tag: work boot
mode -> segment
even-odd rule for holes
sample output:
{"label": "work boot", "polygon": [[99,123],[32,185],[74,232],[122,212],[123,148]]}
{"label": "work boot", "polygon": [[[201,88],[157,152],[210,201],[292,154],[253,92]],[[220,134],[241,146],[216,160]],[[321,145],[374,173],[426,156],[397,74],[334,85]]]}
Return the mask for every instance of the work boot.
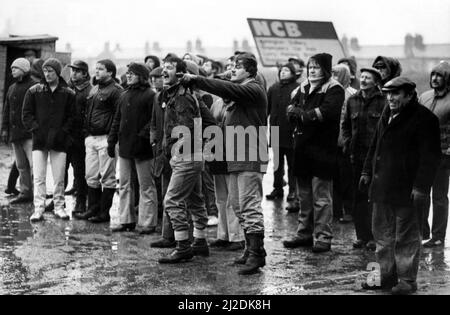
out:
{"label": "work boot", "polygon": [[408,295],[413,293],[417,291],[417,285],[414,281],[413,283],[402,280],[400,280],[398,284],[392,288],[392,291],[391,291],[393,295]]}
{"label": "work boot", "polygon": [[166,256],[159,259],[158,262],[161,264],[170,264],[189,261],[190,260],[194,257],[193,248],[192,250],[191,244],[189,240],[184,240],[182,241],[177,241],[177,244],[175,250],[170,254]]}
{"label": "work boot", "polygon": [[294,192],[289,192],[289,193],[286,200],[289,202],[294,201],[297,199],[296,193]]}
{"label": "work boot", "polygon": [[77,196],[76,198],[76,202],[73,212],[72,210],[72,214],[73,216],[77,214],[82,214],[86,212],[86,196]]}
{"label": "work boot", "polygon": [[209,246],[213,248],[223,248],[227,247],[230,243],[230,242],[225,240],[219,239],[217,239],[210,242]]}
{"label": "work boot", "polygon": [[127,232],[134,231],[136,226],[136,223],[129,223],[125,224],[120,224],[120,225],[116,227],[111,229],[112,232]]}
{"label": "work boot", "polygon": [[87,194],[88,202],[88,208],[86,212],[78,214],[77,212],[74,216],[77,219],[83,220],[87,220],[90,218],[95,216],[99,211],[100,205],[100,201],[102,192],[101,188],[94,188],[88,187],[88,196]]}
{"label": "work boot", "polygon": [[242,265],[246,264],[247,260],[249,256],[249,250],[248,252],[249,245],[249,241],[248,237],[246,233],[244,233],[245,239],[245,246],[243,254],[239,257],[234,260],[234,264],[238,264]]}
{"label": "work boot", "polygon": [[194,238],[194,242],[192,244],[193,255],[198,256],[208,257],[209,255],[209,248],[206,239],[202,238]]}
{"label": "work boot", "polygon": [[109,212],[112,205],[113,199],[115,193],[115,189],[108,188],[104,188],[102,193],[101,196],[100,205],[100,209],[99,213],[95,216],[89,219],[90,222],[94,223],[98,223],[109,222],[110,220]]}
{"label": "work boot", "polygon": [[365,247],[367,243],[367,241],[360,239],[356,239],[358,240],[354,241],[352,245],[354,249],[360,249]]}
{"label": "work boot", "polygon": [[313,239],[311,238],[305,238],[297,236],[294,237],[288,240],[283,241],[283,243],[284,247],[289,248],[305,247],[309,247],[313,246]]}
{"label": "work boot", "polygon": [[65,208],[61,208],[63,209],[56,210],[54,213],[57,218],[64,220],[69,220],[70,218],[70,217]]}
{"label": "work boot", "polygon": [[260,267],[265,267],[265,261],[266,253],[264,247],[264,234],[260,233],[248,234],[249,246],[248,250],[249,254],[248,258],[244,266],[239,270],[238,274],[243,275],[250,275],[256,273]]}
{"label": "work boot", "polygon": [[298,213],[300,210],[300,206],[298,202],[296,201],[291,201],[293,202],[289,202],[288,206],[286,208],[287,212],[290,213]]}
{"label": "work boot", "polygon": [[19,195],[10,201],[10,203],[11,205],[18,204],[26,203],[34,201],[32,200],[34,199],[30,196],[27,196],[21,193]]}
{"label": "work boot", "polygon": [[160,240],[150,243],[150,247],[155,248],[172,248],[176,246],[176,244],[175,240],[170,240],[165,238],[161,238]]}
{"label": "work boot", "polygon": [[367,242],[366,247],[367,250],[372,251],[376,251],[376,242],[373,240],[369,240],[371,241]]}
{"label": "work boot", "polygon": [[225,247],[225,250],[228,251],[234,251],[241,250],[245,249],[245,241],[240,241],[236,242],[230,242],[228,246]]}
{"label": "work boot", "polygon": [[327,252],[331,250],[331,244],[329,243],[324,242],[320,241],[316,241],[312,249],[312,252],[315,253],[320,253]]}
{"label": "work boot", "polygon": [[65,191],[64,195],[76,195],[77,193],[77,189],[74,185],[70,190],[66,191]]}
{"label": "work boot", "polygon": [[43,213],[43,211],[41,210],[35,210],[31,217],[30,216],[30,221],[32,222],[36,222],[44,220]]}
{"label": "work boot", "polygon": [[282,189],[274,189],[270,194],[266,195],[266,199],[269,200],[282,199],[284,194],[284,193]]}

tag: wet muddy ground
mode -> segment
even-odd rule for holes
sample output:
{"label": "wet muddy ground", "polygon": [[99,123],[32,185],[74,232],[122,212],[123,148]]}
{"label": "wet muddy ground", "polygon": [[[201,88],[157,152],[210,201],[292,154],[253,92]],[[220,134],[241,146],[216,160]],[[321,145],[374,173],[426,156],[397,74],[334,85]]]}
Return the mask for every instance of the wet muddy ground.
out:
{"label": "wet muddy ground", "polygon": [[[196,257],[190,262],[177,265],[159,265],[156,260],[162,255],[168,253],[171,249],[153,249],[148,245],[159,237],[159,233],[143,236],[133,232],[117,234],[111,233],[109,224],[96,225],[88,222],[75,220],[65,221],[58,220],[50,213],[45,213],[45,221],[35,224],[28,222],[32,211],[32,205],[9,206],[8,198],[3,193],[12,158],[9,148],[1,146],[0,154],[0,294],[227,294],[263,294],[277,295],[310,294],[380,294],[361,290],[360,283],[368,276],[367,264],[376,260],[373,252],[352,249],[354,234],[353,225],[335,223],[332,251],[328,253],[314,254],[308,249],[284,249],[281,241],[296,232],[296,214],[289,214],[284,210],[285,202],[264,201],[266,236],[267,264],[260,273],[250,276],[237,276],[238,267],[232,265],[232,261],[240,253],[212,250],[209,258]],[[418,294],[450,294],[450,248],[423,249],[418,281],[419,289]],[[264,193],[270,193],[272,180],[271,173],[264,177]],[[216,228],[211,226],[208,230],[209,239],[215,238]],[[73,197],[65,197],[68,209],[73,208]],[[118,195],[111,211],[114,225]]]}

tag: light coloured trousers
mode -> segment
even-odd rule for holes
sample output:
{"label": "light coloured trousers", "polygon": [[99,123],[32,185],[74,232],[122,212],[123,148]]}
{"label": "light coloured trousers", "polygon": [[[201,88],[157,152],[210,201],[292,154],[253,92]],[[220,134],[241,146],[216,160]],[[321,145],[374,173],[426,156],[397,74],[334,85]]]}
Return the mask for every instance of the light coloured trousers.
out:
{"label": "light coloured trousers", "polygon": [[54,186],[53,195],[54,207],[55,211],[64,210],[64,204],[65,200],[64,195],[64,179],[65,175],[66,153],[64,152],[36,150],[32,152],[34,183],[34,203],[35,211],[45,212],[46,188],[47,162],[49,157],[51,167]]}
{"label": "light coloured trousers", "polygon": [[17,141],[12,143],[13,148],[17,167],[20,177],[20,190],[22,195],[31,197],[33,193],[32,178],[32,159],[32,139],[25,139],[27,140]]}
{"label": "light coloured trousers", "polygon": [[232,198],[229,198],[229,193],[228,188],[230,175],[220,175],[214,175],[214,185],[215,189],[216,203],[218,210],[218,220],[217,237],[218,239],[232,242],[239,242],[244,240],[244,233],[242,228],[239,223],[239,220],[235,213],[239,211],[239,203],[232,204]]}
{"label": "light coloured trousers", "polygon": [[237,172],[229,174],[229,186],[228,186],[230,202],[233,205],[240,205],[235,210],[241,226],[246,234],[264,234],[264,223],[263,210],[261,205],[262,201],[262,192],[263,194],[262,184],[263,174],[256,172]]}
{"label": "light coloured trousers", "polygon": [[[85,139],[86,155],[86,177],[87,185],[92,188],[105,188],[116,189],[116,158],[112,158],[108,156],[107,149],[108,145],[107,140],[107,135],[102,135],[100,136],[89,136]],[[117,155],[117,146],[116,148],[116,157]]]}
{"label": "light coloured trousers", "polygon": [[139,203],[139,207],[138,226],[144,228],[157,227],[158,210],[157,191],[152,172],[153,163],[151,159],[143,160],[137,160],[127,159],[119,157],[119,181],[120,185],[119,192],[119,196],[120,200],[119,205],[119,215],[121,224],[136,223],[136,217],[134,207],[134,192],[131,186],[131,177],[132,163],[135,163],[138,179],[140,192]]}
{"label": "light coloured trousers", "polygon": [[316,177],[313,177],[308,179],[298,178],[299,189],[300,209],[298,219],[299,223],[297,233],[301,238],[308,239],[313,238],[317,241],[319,241],[330,244],[333,236],[332,227],[333,214],[332,201],[332,191],[333,183],[331,180],[327,180]]}

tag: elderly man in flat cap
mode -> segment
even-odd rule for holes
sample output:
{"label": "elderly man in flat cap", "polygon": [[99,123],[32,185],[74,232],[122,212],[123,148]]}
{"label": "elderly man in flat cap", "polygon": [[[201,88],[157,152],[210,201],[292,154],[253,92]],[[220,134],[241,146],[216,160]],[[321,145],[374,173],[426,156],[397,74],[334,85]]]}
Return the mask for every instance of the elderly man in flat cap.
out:
{"label": "elderly man in flat cap", "polygon": [[417,290],[416,280],[418,271],[421,245],[421,210],[431,188],[441,156],[440,145],[440,134],[438,118],[429,110],[418,102],[415,83],[404,77],[398,77],[385,84],[382,90],[387,94],[387,100],[388,104],[382,114],[366,159],[360,181],[360,188],[371,183],[369,193],[373,205],[373,225],[372,229],[377,248],[376,253],[377,260],[380,266],[380,286],[372,286],[368,283],[363,283],[363,289],[390,289],[393,294],[410,294]]}

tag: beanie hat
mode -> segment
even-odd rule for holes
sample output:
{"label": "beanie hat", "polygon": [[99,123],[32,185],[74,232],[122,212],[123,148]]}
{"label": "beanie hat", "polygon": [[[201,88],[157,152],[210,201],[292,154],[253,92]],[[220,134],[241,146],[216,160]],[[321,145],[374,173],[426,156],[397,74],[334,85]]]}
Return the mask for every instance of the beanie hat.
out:
{"label": "beanie hat", "polygon": [[324,76],[327,81],[331,76],[332,66],[332,57],[330,54],[326,53],[319,53],[310,57],[310,61],[313,60],[317,62],[321,68],[324,73]]}
{"label": "beanie hat", "polygon": [[58,59],[54,58],[48,58],[44,63],[42,67],[43,69],[47,67],[51,67],[57,74],[59,77],[61,74],[62,69],[62,65],[61,63]]}
{"label": "beanie hat", "polygon": [[112,78],[116,78],[116,76],[117,70],[115,64],[109,59],[105,59],[97,61],[97,63],[104,65],[107,71],[112,73]]}
{"label": "beanie hat", "polygon": [[43,68],[44,60],[40,59],[35,59],[32,64],[31,67],[30,74],[39,79],[42,80],[44,79],[44,76],[42,68]]}
{"label": "beanie hat", "polygon": [[137,63],[133,62],[128,65],[128,70],[139,76],[144,80],[147,81],[149,78],[150,73],[149,68],[145,65],[141,63]]}
{"label": "beanie hat", "polygon": [[21,70],[25,73],[31,72],[30,71],[30,67],[31,69],[30,63],[27,59],[23,58],[19,58],[15,60],[14,60],[13,64],[12,62],[11,68],[17,68]]}
{"label": "beanie hat", "polygon": [[186,64],[186,68],[187,72],[195,75],[199,75],[199,65],[194,62],[190,60],[184,60],[184,61]]}

